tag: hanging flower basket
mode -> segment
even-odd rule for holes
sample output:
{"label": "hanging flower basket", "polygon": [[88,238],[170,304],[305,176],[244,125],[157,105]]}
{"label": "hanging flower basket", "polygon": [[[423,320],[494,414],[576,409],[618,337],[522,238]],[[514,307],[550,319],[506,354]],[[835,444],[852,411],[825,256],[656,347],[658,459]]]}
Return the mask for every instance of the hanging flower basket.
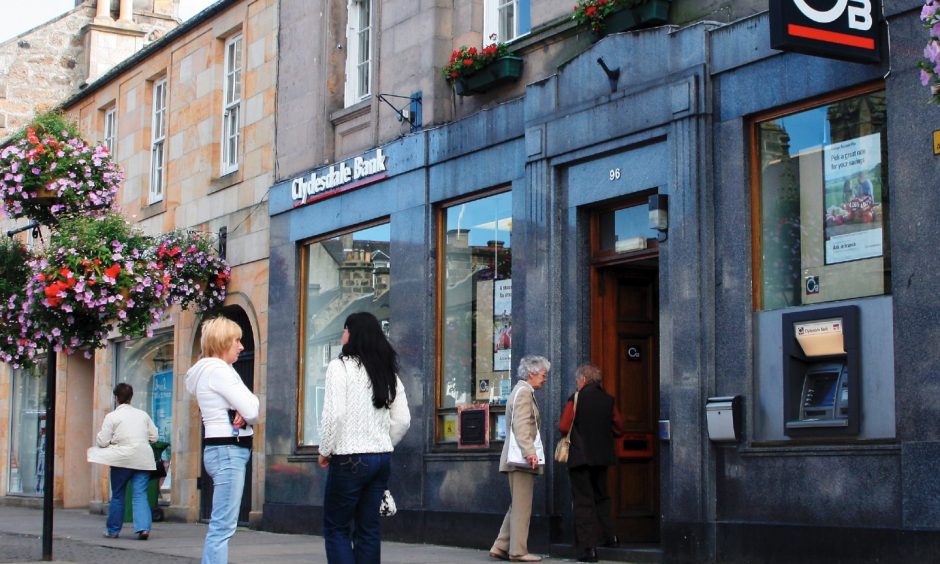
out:
{"label": "hanging flower basket", "polygon": [[15,218],[26,217],[39,222],[49,224],[66,215],[110,208],[115,198],[123,176],[104,146],[90,146],[78,136],[76,126],[54,112],[40,116],[0,152],[0,204],[8,215]]}
{"label": "hanging flower basket", "polygon": [[930,103],[940,105],[940,3],[936,0],[926,0],[921,12],[920,18],[924,27],[928,30],[928,41],[923,53],[924,59],[916,64],[920,70],[920,78],[922,85],[930,88]]}
{"label": "hanging flower basket", "polygon": [[23,315],[23,305],[25,294],[25,287],[31,273],[29,265],[32,255],[18,239],[4,238],[0,240],[0,361],[10,364],[15,367],[30,366],[37,352],[37,343],[31,337],[31,320]]}
{"label": "hanging flower basket", "polygon": [[73,217],[59,223],[53,232],[45,255],[32,260],[30,265],[34,273],[26,286],[26,301],[23,313],[32,319],[32,338],[38,341],[45,340],[57,351],[72,352],[83,348],[90,357],[90,349],[103,347],[113,324],[125,336],[151,335],[150,326],[161,319],[169,303],[169,289],[171,274],[165,271],[155,257],[152,242],[130,226],[124,218],[112,211],[98,216]]}
{"label": "hanging flower basket", "polygon": [[230,268],[226,261],[219,256],[212,238],[209,233],[181,230],[177,230],[161,237],[157,244],[156,257],[162,268],[171,274],[169,292],[171,300],[185,309],[193,305],[201,312],[217,310],[224,303],[227,284],[230,278]]}

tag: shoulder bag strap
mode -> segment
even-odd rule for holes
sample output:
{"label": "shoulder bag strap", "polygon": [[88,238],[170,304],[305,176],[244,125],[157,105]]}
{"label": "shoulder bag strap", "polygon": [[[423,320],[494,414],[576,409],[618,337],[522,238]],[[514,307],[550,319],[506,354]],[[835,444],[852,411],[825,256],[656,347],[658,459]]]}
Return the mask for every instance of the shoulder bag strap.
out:
{"label": "shoulder bag strap", "polygon": [[573,413],[571,425],[568,432],[565,436],[566,440],[570,442],[570,437],[573,430],[575,418],[576,417],[577,405],[578,396],[579,392],[576,392],[574,396],[573,403]]}

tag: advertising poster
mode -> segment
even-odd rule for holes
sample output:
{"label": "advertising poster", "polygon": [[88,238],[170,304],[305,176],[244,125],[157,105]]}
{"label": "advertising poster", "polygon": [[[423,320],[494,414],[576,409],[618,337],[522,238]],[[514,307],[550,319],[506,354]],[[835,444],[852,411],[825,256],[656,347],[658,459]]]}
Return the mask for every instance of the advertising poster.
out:
{"label": "advertising poster", "polygon": [[512,279],[494,281],[494,304],[493,329],[494,345],[493,371],[504,371],[511,370],[511,346],[512,326],[511,321]]}
{"label": "advertising poster", "polygon": [[151,395],[152,401],[152,417],[159,433],[158,441],[171,442],[172,425],[173,377],[172,371],[166,371],[153,374],[151,383],[152,391]]}
{"label": "advertising poster", "polygon": [[883,256],[882,174],[880,134],[872,134],[825,146],[824,152],[825,244],[825,265]]}

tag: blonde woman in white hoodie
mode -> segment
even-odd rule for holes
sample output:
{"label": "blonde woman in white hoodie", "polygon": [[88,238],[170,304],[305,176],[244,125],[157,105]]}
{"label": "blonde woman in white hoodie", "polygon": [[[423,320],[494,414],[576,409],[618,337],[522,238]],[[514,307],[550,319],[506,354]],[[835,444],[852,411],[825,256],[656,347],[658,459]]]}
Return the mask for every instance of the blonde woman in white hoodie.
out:
{"label": "blonde woman in white hoodie", "polygon": [[248,389],[232,366],[244,348],[241,343],[241,328],[234,322],[222,316],[203,322],[201,342],[203,357],[186,373],[186,388],[196,398],[201,412],[205,435],[204,464],[214,483],[212,511],[203,550],[202,564],[226,564],[228,560],[228,541],[235,534],[247,464],[251,455],[253,432],[251,425],[255,424],[259,415],[259,399]]}

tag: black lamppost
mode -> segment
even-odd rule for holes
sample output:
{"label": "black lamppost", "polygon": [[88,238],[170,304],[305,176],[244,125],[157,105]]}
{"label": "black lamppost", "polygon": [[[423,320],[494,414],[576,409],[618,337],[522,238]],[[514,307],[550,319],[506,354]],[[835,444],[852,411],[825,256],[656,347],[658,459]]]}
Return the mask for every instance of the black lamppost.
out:
{"label": "black lamppost", "polygon": [[[43,503],[42,555],[43,561],[52,561],[53,509],[54,477],[55,421],[56,383],[56,353],[49,345],[46,356],[47,367],[46,376],[46,404],[43,471],[44,482],[43,487],[44,498]],[[34,221],[27,225],[7,231],[7,236],[11,238],[21,232],[31,229],[38,231],[41,223]]]}

